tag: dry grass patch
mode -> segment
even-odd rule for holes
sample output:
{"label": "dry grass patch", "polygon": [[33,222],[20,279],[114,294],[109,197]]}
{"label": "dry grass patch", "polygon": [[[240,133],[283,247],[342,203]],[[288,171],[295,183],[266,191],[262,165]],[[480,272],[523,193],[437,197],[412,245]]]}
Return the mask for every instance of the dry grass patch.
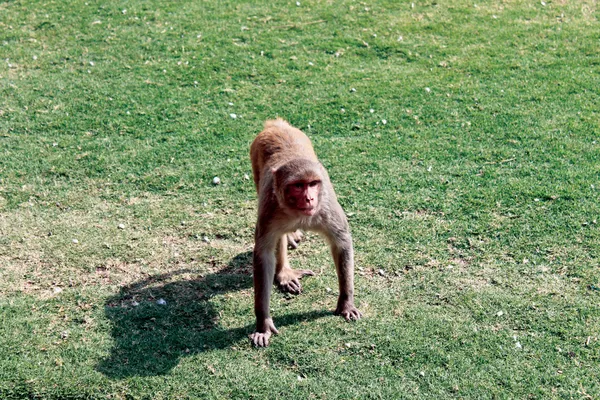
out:
{"label": "dry grass patch", "polygon": [[[2,277],[0,288],[4,293],[21,292],[46,298],[53,295],[55,288],[69,288],[92,286],[105,286],[113,290],[156,274],[167,274],[189,269],[201,273],[210,273],[220,269],[239,254],[248,252],[251,247],[251,237],[230,234],[230,229],[222,220],[230,220],[230,214],[226,213],[197,210],[190,206],[178,207],[178,216],[188,216],[172,224],[164,222],[174,205],[155,196],[145,194],[144,198],[136,197],[124,199],[116,203],[98,198],[86,199],[85,203],[72,203],[75,209],[62,205],[48,208],[40,207],[19,208],[10,213],[0,215],[0,232],[3,238],[3,249],[0,253],[0,261]],[[244,220],[245,216],[241,216],[236,220]]]}

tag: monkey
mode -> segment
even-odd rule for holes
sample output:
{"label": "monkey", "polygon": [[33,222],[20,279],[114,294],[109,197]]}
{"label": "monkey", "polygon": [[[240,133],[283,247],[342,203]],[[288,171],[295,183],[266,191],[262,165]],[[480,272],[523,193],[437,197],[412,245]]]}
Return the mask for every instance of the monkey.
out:
{"label": "monkey", "polygon": [[258,196],[258,216],[256,225],[253,264],[254,305],[256,320],[256,331],[249,336],[255,347],[267,347],[272,334],[278,333],[271,317],[269,308],[272,284],[276,284],[281,291],[299,295],[302,289],[300,279],[304,276],[314,275],[313,271],[305,269],[295,270],[290,267],[287,252],[289,237],[301,231],[317,231],[328,241],[338,277],[339,293],[335,314],[340,315],[348,321],[361,319],[362,313],[354,306],[354,255],[352,238],[346,216],[339,203],[327,172],[316,156],[310,139],[301,131],[281,118],[265,122],[264,130],[257,135],[251,146],[250,153],[254,180]]}

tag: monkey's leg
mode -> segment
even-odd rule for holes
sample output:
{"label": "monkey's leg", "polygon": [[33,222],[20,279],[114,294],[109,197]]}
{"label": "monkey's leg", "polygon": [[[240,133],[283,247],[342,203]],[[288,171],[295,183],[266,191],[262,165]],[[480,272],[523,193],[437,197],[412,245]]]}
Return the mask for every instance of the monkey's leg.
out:
{"label": "monkey's leg", "polygon": [[290,268],[287,255],[288,235],[283,234],[277,244],[276,259],[276,268],[274,280],[275,283],[282,292],[288,292],[294,294],[300,294],[302,289],[299,279],[306,275],[314,276],[314,272],[310,270],[294,270]]}
{"label": "monkey's leg", "polygon": [[290,249],[295,249],[298,247],[298,243],[302,240],[303,236],[304,236],[301,230],[300,231],[299,229],[294,232],[290,233],[287,234],[288,245]]}
{"label": "monkey's leg", "polygon": [[272,333],[277,334],[278,332],[271,318],[269,309],[271,290],[275,269],[275,259],[273,249],[261,249],[255,245],[253,259],[253,272],[255,303],[256,327],[256,331],[249,336],[254,345],[258,347],[264,347],[268,346],[270,337]]}
{"label": "monkey's leg", "polygon": [[352,240],[349,234],[340,236],[336,242],[332,242],[331,251],[333,256],[339,283],[339,296],[335,314],[343,316],[347,320],[357,320],[362,317],[362,313],[354,306],[354,265]]}

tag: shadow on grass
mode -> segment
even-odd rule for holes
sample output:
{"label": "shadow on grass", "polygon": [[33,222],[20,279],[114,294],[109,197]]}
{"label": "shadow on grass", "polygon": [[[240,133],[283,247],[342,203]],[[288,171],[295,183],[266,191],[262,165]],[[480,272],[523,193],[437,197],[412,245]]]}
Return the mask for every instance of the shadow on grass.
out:
{"label": "shadow on grass", "polygon": [[[207,351],[226,348],[247,337],[254,329],[254,324],[234,329],[224,329],[219,327],[219,310],[210,300],[213,296],[237,290],[250,288],[252,284],[251,272],[252,252],[238,254],[224,269],[216,273],[190,280],[180,277],[189,274],[194,274],[192,270],[181,270],[171,273],[153,276],[122,288],[118,294],[108,299],[105,305],[105,312],[112,326],[111,334],[115,343],[110,355],[99,363],[97,370],[110,378],[118,379],[133,376],[150,376],[166,374],[177,365],[181,357]],[[315,319],[331,314],[323,311],[288,315],[274,319],[276,326],[280,327],[297,323],[301,321]],[[166,299],[167,305],[156,304],[159,299]]]}

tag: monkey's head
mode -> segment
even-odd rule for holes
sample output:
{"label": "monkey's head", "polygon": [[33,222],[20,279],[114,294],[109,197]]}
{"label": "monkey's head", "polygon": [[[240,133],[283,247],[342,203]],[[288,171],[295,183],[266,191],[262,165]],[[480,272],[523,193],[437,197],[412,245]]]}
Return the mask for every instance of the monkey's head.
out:
{"label": "monkey's head", "polygon": [[322,178],[321,167],[319,163],[314,161],[303,159],[294,159],[276,169],[272,170],[274,178],[274,188],[280,206],[294,214],[298,214],[302,216],[312,216],[316,214],[319,208],[322,188]]}

